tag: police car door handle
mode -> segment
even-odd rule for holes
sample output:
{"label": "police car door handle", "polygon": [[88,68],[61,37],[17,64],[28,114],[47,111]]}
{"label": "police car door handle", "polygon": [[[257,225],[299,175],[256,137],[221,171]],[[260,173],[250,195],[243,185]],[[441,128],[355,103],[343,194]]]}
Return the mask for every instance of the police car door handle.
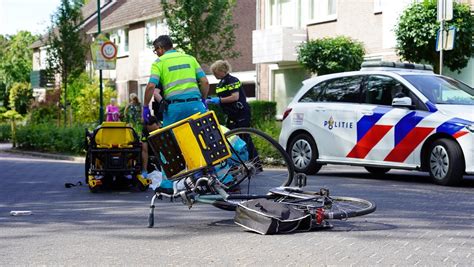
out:
{"label": "police car door handle", "polygon": [[326,108],[322,107],[315,107],[315,111],[326,111]]}
{"label": "police car door handle", "polygon": [[373,115],[374,114],[372,110],[363,110],[361,113],[364,115]]}

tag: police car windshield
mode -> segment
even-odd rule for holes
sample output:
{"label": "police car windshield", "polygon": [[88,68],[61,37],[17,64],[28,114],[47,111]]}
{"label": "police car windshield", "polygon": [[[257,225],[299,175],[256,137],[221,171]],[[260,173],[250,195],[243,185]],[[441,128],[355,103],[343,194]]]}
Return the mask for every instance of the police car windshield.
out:
{"label": "police car windshield", "polygon": [[474,105],[474,89],[458,81],[443,76],[425,75],[401,75],[407,80],[428,98],[433,104],[447,104],[470,105]]}

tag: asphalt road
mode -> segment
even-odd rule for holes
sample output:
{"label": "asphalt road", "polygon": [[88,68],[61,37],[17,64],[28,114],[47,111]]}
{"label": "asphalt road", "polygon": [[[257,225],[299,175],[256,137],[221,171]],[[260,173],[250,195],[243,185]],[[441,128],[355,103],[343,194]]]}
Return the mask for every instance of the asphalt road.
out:
{"label": "asphalt road", "polygon": [[[439,266],[474,266],[474,177],[470,177],[459,187],[444,187],[431,184],[427,176],[416,172],[392,171],[382,177],[372,177],[361,168],[336,166],[323,168],[319,175],[309,177],[307,188],[314,190],[324,187],[329,188],[333,195],[344,195],[364,198],[376,201],[378,208],[376,212],[367,216],[333,223],[333,229],[284,235],[264,236],[248,232],[233,223],[233,213],[220,210],[208,205],[197,205],[190,210],[179,202],[162,201],[157,204],[155,225],[153,229],[146,228],[149,202],[152,192],[140,192],[136,190],[116,190],[91,194],[86,186],[64,188],[65,183],[83,181],[83,164],[77,162],[32,158],[0,152],[0,266],[35,265],[64,265],[73,266],[96,265],[170,265],[213,266],[231,265],[270,266],[304,265],[321,266],[329,265],[382,266],[430,265]],[[34,213],[29,216],[10,216],[11,210],[29,210]]]}

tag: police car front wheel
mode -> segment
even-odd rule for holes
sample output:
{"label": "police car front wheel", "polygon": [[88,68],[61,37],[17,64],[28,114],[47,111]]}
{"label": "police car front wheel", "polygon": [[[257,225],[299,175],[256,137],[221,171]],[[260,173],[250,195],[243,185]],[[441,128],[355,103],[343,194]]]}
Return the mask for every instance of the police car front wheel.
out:
{"label": "police car front wheel", "polygon": [[428,158],[429,173],[434,183],[442,185],[457,185],[462,179],[465,169],[463,154],[459,144],[452,139],[444,139],[439,139],[433,142],[430,147]]}

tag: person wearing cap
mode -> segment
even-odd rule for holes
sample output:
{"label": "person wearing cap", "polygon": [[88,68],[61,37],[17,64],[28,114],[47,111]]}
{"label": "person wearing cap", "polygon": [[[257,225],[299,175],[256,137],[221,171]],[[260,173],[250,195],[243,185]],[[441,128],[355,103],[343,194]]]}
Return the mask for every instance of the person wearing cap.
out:
{"label": "person wearing cap", "polygon": [[167,35],[161,35],[153,42],[154,52],[159,58],[155,60],[151,67],[151,74],[145,90],[144,99],[143,119],[146,122],[151,115],[149,105],[154,93],[155,88],[160,84],[163,88],[164,104],[167,104],[167,108],[164,108],[163,117],[163,126],[166,126],[199,112],[203,113],[207,111],[206,105],[201,100],[206,98],[209,90],[209,84],[205,74],[196,59],[192,56],[176,51],[173,47],[172,39]]}

